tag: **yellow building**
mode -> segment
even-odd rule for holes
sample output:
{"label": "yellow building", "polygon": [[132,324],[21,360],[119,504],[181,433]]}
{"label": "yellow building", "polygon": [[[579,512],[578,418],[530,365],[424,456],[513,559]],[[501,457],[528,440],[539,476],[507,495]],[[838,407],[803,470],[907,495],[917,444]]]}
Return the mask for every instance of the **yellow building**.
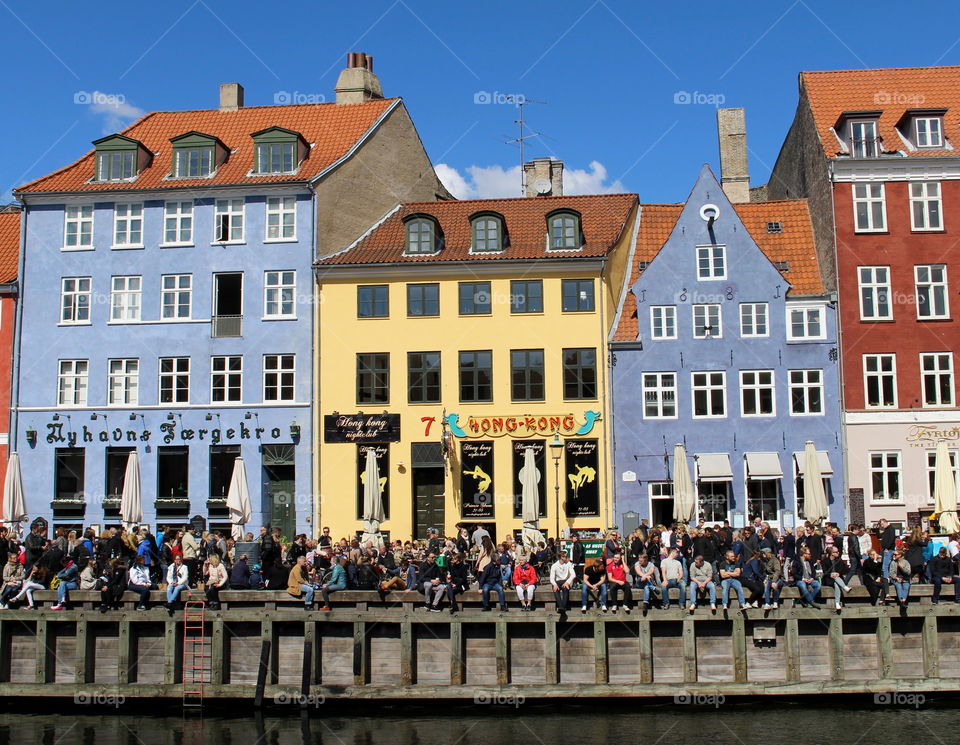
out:
{"label": "yellow building", "polygon": [[[637,219],[637,196],[620,194],[400,204],[351,247],[317,262],[318,353],[315,530],[328,525],[336,538],[362,531],[362,475],[368,447],[375,447],[387,518],[380,527],[393,538],[424,537],[429,526],[451,535],[459,523],[484,524],[497,539],[521,529],[519,471],[527,445],[533,447],[540,478],[541,530],[550,537],[565,529],[600,530],[611,524],[607,339],[624,280]],[[555,433],[561,442],[551,449]]]}

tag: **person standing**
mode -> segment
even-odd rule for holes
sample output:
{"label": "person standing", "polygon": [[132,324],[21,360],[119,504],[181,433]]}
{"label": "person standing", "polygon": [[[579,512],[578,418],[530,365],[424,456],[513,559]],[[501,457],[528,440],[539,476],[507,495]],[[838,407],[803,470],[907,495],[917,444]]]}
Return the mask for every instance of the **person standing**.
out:
{"label": "person standing", "polygon": [[568,606],[569,598],[569,593],[573,583],[575,575],[572,564],[568,560],[567,552],[561,551],[556,562],[550,567],[550,581],[555,597],[557,613],[565,614]]}
{"label": "person standing", "polygon": [[896,534],[895,530],[886,519],[879,520],[878,538],[880,543],[883,560],[883,573],[884,577],[889,577],[889,567],[896,545]]}
{"label": "person standing", "polygon": [[199,553],[199,542],[197,536],[188,529],[185,529],[181,541],[182,559],[188,570],[189,581],[192,585],[196,580],[198,566],[197,561]]}

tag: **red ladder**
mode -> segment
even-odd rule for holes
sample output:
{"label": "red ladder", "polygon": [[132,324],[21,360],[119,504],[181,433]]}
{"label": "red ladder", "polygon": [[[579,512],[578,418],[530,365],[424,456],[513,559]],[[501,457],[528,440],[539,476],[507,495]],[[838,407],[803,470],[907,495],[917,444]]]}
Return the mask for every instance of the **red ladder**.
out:
{"label": "red ladder", "polygon": [[189,601],[184,604],[182,676],[183,680],[183,707],[199,708],[203,706],[203,686],[209,680],[210,668],[210,648],[211,640],[206,636],[205,621],[205,603],[201,601]]}

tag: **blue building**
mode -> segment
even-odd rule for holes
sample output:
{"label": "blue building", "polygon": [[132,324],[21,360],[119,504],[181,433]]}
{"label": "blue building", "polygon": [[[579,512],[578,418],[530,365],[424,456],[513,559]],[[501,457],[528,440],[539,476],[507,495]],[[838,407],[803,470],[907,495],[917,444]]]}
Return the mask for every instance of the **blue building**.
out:
{"label": "blue building", "polygon": [[822,289],[810,218],[805,201],[762,202],[731,204],[711,170],[704,165],[685,205],[643,205],[629,288],[622,299],[612,335],[612,388],[614,419],[615,512],[627,530],[646,517],[652,526],[673,520],[674,444],[684,444],[698,499],[697,514],[711,524],[729,519],[734,526],[758,516],[776,526],[801,522],[805,442],[815,442],[829,504],[829,520],[844,522],[844,511],[835,308]]}

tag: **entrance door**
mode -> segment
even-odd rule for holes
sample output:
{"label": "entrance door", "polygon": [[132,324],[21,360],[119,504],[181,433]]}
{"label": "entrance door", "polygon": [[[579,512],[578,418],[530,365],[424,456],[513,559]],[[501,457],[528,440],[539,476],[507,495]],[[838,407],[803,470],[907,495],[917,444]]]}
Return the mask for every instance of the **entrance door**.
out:
{"label": "entrance door", "polygon": [[296,487],[296,476],[293,445],[274,445],[262,445],[262,458],[265,492],[268,504],[269,523],[274,527],[280,527],[283,536],[291,539],[295,536],[296,524],[295,493]]}
{"label": "entrance door", "polygon": [[672,498],[660,498],[651,500],[652,507],[651,524],[653,526],[662,525],[670,527],[674,521],[674,499]]}
{"label": "entrance door", "polygon": [[440,467],[414,467],[412,471],[414,506],[414,538],[419,539],[427,539],[427,528],[434,527],[443,535],[444,531],[445,519],[444,469]]}

